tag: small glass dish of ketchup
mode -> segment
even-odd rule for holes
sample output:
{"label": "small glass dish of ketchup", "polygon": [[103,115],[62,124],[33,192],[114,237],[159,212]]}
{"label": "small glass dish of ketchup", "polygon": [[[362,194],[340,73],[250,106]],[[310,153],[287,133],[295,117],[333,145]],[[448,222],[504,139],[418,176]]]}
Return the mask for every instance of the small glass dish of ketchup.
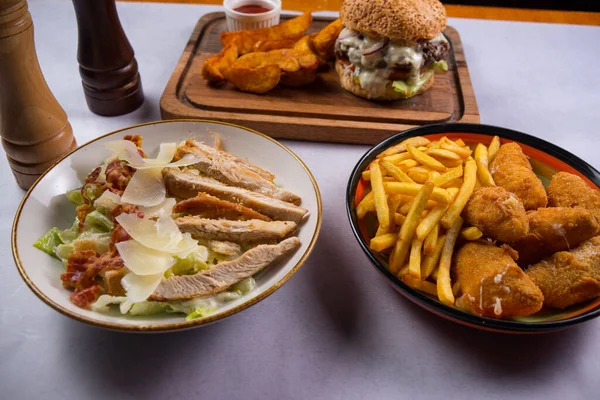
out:
{"label": "small glass dish of ketchup", "polygon": [[229,31],[245,30],[269,27],[279,24],[281,8],[281,0],[224,0],[225,14],[226,12],[227,27]]}

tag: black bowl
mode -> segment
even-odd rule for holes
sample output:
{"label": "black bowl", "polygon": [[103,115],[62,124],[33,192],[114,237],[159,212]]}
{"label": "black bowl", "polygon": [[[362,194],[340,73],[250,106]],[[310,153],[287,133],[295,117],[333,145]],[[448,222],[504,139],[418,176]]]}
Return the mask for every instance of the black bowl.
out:
{"label": "black bowl", "polygon": [[579,174],[595,185],[600,187],[600,172],[584,161],[563,149],[539,138],[513,130],[487,125],[456,123],[441,124],[429,125],[407,130],[389,137],[365,153],[352,171],[347,188],[346,207],[352,230],[361,247],[374,266],[390,281],[394,288],[404,296],[418,305],[444,318],[479,329],[510,333],[541,333],[565,328],[588,320],[600,315],[600,299],[573,306],[569,309],[516,319],[504,320],[477,316],[443,304],[436,299],[408,286],[388,270],[387,261],[369,249],[369,244],[361,231],[356,212],[356,192],[361,179],[361,174],[380,152],[410,137],[434,135],[462,137],[466,141],[478,137],[478,141],[489,143],[494,135],[499,136],[502,141],[515,141],[522,145],[524,152],[533,160],[539,161],[539,165],[544,165],[545,177],[549,179],[553,173],[563,170]]}

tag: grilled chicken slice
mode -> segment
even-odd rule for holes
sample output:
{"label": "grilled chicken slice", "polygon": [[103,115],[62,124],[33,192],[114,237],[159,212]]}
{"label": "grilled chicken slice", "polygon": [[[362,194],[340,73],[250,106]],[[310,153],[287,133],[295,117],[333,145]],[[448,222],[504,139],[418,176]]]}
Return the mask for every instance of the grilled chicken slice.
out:
{"label": "grilled chicken slice", "polygon": [[178,159],[182,157],[186,154],[203,154],[212,159],[222,161],[226,161],[230,163],[246,169],[256,174],[269,181],[273,181],[275,179],[275,175],[261,168],[235,156],[227,152],[218,149],[195,141],[191,139],[179,146],[175,158]]}
{"label": "grilled chicken slice", "polygon": [[176,224],[182,232],[191,234],[194,239],[205,239],[238,242],[249,242],[279,239],[284,237],[294,230],[297,226],[296,222],[288,221],[272,221],[268,222],[259,220],[238,221],[234,221],[219,219],[208,219],[196,217],[180,217],[175,220]]}
{"label": "grilled chicken slice", "polygon": [[270,222],[270,218],[238,203],[232,203],[204,193],[199,193],[196,197],[180,201],[173,208],[173,213],[184,213],[205,218],[237,220],[247,220],[256,219]]}
{"label": "grilled chicken slice", "polygon": [[279,188],[270,181],[244,166],[239,164],[224,156],[218,151],[207,146],[189,143],[192,141],[188,141],[178,147],[178,154],[191,154],[201,160],[192,166],[204,174],[228,185],[240,187],[284,201],[299,204],[301,199],[298,195],[284,189]]}
{"label": "grilled chicken slice", "polygon": [[224,200],[241,204],[276,220],[287,221],[293,221],[297,223],[302,220],[307,211],[306,209],[292,204],[241,188],[226,185],[212,178],[200,176],[173,168],[164,168],[163,175],[167,190],[173,195],[185,199],[195,197],[200,193],[206,193]]}
{"label": "grilled chicken slice", "polygon": [[163,280],[149,299],[158,301],[172,301],[189,299],[214,294],[225,290],[232,285],[255,274],[279,258],[295,250],[300,246],[300,240],[296,237],[291,237],[275,245],[260,245],[249,250],[237,259],[218,264],[212,269],[200,272],[194,275],[176,276]]}

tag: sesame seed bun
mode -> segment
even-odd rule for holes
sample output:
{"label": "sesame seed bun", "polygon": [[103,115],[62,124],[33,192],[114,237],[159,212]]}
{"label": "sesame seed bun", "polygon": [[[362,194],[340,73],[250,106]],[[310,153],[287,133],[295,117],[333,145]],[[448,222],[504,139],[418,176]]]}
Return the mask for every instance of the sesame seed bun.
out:
{"label": "sesame seed bun", "polygon": [[424,92],[432,86],[434,82],[434,74],[428,79],[418,91],[411,96],[408,96],[403,93],[395,91],[392,85],[392,81],[388,82],[385,88],[385,90],[375,96],[368,90],[361,87],[359,83],[354,81],[354,75],[348,71],[347,73],[346,69],[340,61],[336,59],[335,67],[338,74],[341,87],[357,96],[371,100],[382,100],[386,101],[405,99],[411,98]]}
{"label": "sesame seed bun", "polygon": [[372,37],[385,37],[395,40],[413,42],[432,39],[440,33],[446,26],[446,12],[444,6],[437,0],[344,0],[340,12],[340,18],[346,27],[362,32]]}

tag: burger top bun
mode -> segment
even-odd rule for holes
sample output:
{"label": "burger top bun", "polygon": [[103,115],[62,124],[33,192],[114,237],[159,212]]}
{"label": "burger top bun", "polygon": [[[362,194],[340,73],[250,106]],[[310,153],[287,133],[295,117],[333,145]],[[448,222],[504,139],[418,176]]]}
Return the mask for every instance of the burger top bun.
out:
{"label": "burger top bun", "polygon": [[413,42],[432,39],[438,35],[446,26],[446,10],[439,0],[344,0],[340,12],[340,18],[346,27],[362,32],[370,36],[386,37],[392,40]]}

